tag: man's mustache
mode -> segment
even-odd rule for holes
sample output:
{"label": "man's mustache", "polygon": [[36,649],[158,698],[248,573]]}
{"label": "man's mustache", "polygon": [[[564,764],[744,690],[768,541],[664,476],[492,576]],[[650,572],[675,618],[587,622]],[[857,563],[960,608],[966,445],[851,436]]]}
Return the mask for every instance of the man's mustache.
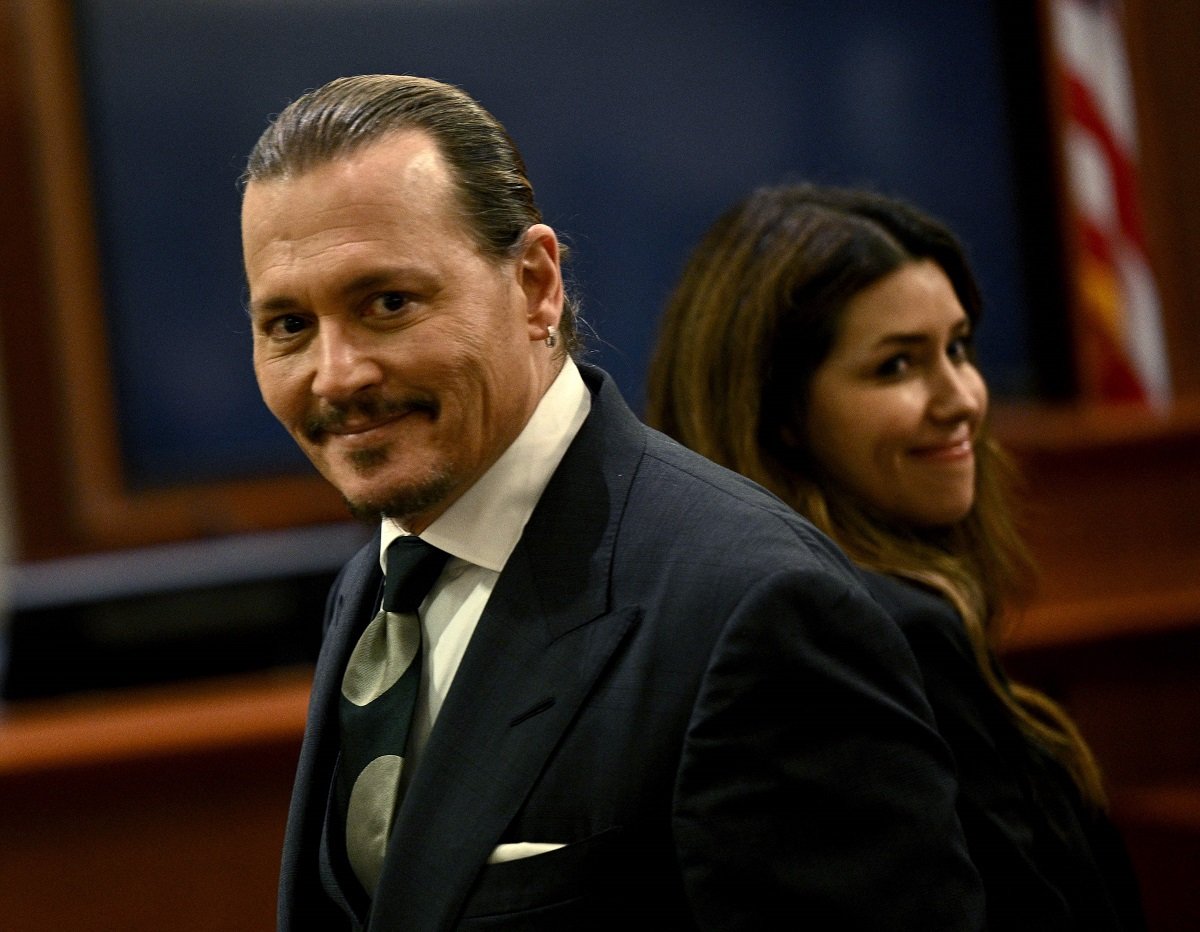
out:
{"label": "man's mustache", "polygon": [[375,422],[416,412],[427,412],[435,415],[440,408],[432,398],[412,397],[403,399],[369,398],[357,399],[347,404],[327,404],[319,411],[312,414],[303,424],[303,433],[309,441],[315,442],[325,433],[331,430],[341,430],[350,421]]}

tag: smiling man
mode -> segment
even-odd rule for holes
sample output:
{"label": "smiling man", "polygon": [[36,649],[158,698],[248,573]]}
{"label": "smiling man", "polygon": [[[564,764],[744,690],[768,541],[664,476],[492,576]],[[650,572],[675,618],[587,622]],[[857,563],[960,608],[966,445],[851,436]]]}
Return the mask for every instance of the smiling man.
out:
{"label": "smiling man", "polygon": [[295,177],[249,185],[244,200],[246,269],[253,293],[250,309],[255,326],[255,363],[265,402],[358,515],[389,514],[417,534],[483,474],[519,434],[564,362],[546,343],[560,322],[562,295],[556,236],[544,224],[530,224],[499,258],[484,253],[460,218],[450,173],[430,135],[416,130],[399,131],[350,159],[317,165]]}
{"label": "smiling man", "polygon": [[575,362],[576,319],[562,285],[560,244],[539,213],[520,156],[498,122],[458,88],[411,76],[341,78],[298,99],[267,128],[247,163],[242,229],[257,377],[266,403],[356,515],[379,523],[379,536],[347,565],[332,591],[285,841],[279,908],[280,929],[708,928],[970,929],[980,925],[980,889],[955,816],[950,758],[934,729],[913,658],[899,632],[862,590],[841,552],[773,497],[640,425],[603,371]]}

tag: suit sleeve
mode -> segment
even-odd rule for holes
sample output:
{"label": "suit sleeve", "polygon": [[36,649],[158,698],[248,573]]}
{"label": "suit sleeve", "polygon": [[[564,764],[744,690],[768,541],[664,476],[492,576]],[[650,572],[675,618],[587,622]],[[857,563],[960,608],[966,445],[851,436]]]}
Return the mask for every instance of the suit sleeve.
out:
{"label": "suit sleeve", "polygon": [[796,570],[778,574],[750,588],[731,615],[706,672],[687,735],[676,790],[675,835],[688,894],[700,927],[720,930],[773,928],[788,924],[807,929],[966,930],[984,927],[981,882],[970,860],[955,809],[956,783],[950,754],[933,727],[915,661],[900,631],[859,586],[828,572]]}

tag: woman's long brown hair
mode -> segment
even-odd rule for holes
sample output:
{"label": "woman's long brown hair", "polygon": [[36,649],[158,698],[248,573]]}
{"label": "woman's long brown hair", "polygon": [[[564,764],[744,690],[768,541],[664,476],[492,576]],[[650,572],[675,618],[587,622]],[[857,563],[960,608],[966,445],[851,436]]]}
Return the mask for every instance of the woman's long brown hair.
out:
{"label": "woman's long brown hair", "polygon": [[983,678],[1026,736],[1065,766],[1086,799],[1103,806],[1103,786],[1097,763],[1067,712],[1043,693],[1005,678],[995,658],[1002,608],[1027,597],[1033,568],[1010,510],[1013,467],[983,426],[976,447],[976,499],[969,516],[951,527],[931,530],[897,526],[875,513],[814,461],[806,437],[805,414],[811,377],[832,349],[846,304],[855,294],[909,262],[930,259],[946,273],[974,329],[982,309],[982,297],[961,245],[946,227],[903,202],[864,191],[796,185],[760,189],[720,217],[693,252],[667,305],[649,373],[646,421],[703,455],[766,486],[835,540],[858,565],[930,588],[948,600],[961,616]]}

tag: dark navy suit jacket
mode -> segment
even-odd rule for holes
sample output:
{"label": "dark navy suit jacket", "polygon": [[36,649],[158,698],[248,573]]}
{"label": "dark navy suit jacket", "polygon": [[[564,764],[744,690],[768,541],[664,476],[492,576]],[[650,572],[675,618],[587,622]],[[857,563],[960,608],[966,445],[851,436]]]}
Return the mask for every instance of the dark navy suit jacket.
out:
{"label": "dark navy suit jacket", "polygon": [[[494,589],[401,804],[368,925],[384,930],[649,928],[954,930],[982,927],[982,894],[955,812],[953,761],[933,724],[913,656],[900,631],[870,598],[841,552],[775,498],[741,477],[708,462],[638,422],[604,373],[581,366],[593,398],[592,410],[549,484]],[[353,636],[373,607],[379,584],[377,541],[348,563],[333,590],[286,835],[279,909],[281,929],[355,929],[322,889],[320,839],[338,749],[335,698]],[[486,859],[498,844],[524,841],[565,843],[549,853],[490,866]]]}

